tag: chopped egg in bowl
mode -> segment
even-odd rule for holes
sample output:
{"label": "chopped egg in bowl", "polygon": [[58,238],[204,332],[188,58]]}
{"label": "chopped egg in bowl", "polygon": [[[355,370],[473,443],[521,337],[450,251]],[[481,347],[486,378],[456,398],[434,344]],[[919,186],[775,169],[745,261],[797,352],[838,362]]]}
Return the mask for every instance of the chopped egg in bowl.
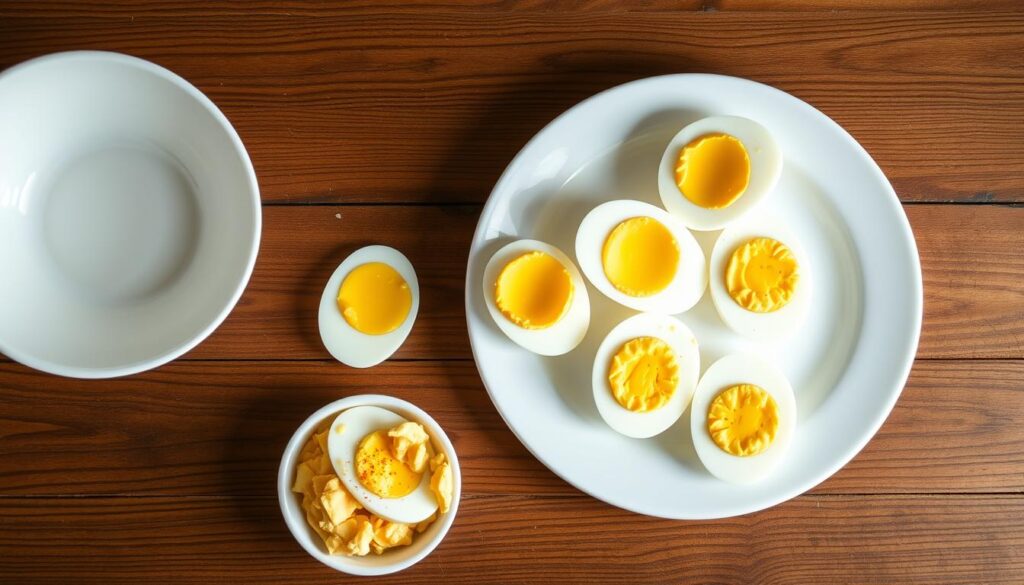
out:
{"label": "chopped egg in bowl", "polygon": [[356,250],[340,264],[328,281],[321,296],[318,317],[320,335],[325,347],[335,359],[352,367],[363,368],[374,366],[390,357],[408,337],[417,316],[419,304],[419,287],[415,271],[407,258],[400,251],[385,246],[373,245]]}
{"label": "chopped egg in bowl", "polygon": [[696,338],[687,326],[673,317],[649,313],[640,313],[624,320],[610,331],[597,350],[592,371],[592,386],[596,405],[601,416],[610,427],[621,434],[635,438],[648,438],[664,432],[680,418],[688,406],[697,383],[700,366],[699,348]]}
{"label": "chopped egg in bowl", "polygon": [[517,240],[506,245],[495,252],[485,267],[483,281],[483,292],[488,311],[500,330],[514,342],[529,351],[546,356],[562,355],[574,349],[585,337],[590,321],[590,301],[585,284],[575,265],[565,253],[550,244],[534,240]]}
{"label": "chopped egg in bowl", "polygon": [[670,142],[663,155],[658,173],[658,186],[662,202],[666,209],[691,229],[705,231],[721,229],[750,211],[775,187],[782,172],[783,156],[768,130],[753,120],[736,116],[714,116],[701,119],[683,128]]}
{"label": "chopped egg in bowl", "polygon": [[769,362],[752,355],[732,354],[724,357],[712,364],[700,379],[691,403],[691,432],[694,447],[702,463],[711,474],[730,483],[747,484],[760,481],[774,471],[786,455],[795,431],[797,413],[793,389],[783,373]]}
{"label": "chopped egg in bowl", "polygon": [[708,280],[706,261],[703,251],[691,233],[676,219],[661,208],[635,200],[615,200],[597,206],[584,217],[578,229],[575,243],[576,255],[583,273],[598,290],[613,300],[634,310],[667,314],[683,313],[697,303],[705,290]]}
{"label": "chopped egg in bowl", "polygon": [[461,493],[461,476],[455,450],[442,429],[429,415],[406,401],[381,395],[364,395],[341,399],[315,412],[296,432],[285,451],[278,477],[279,498],[286,523],[302,547],[321,562],[341,571],[358,575],[386,574],[406,568],[428,555],[444,536],[454,519]]}

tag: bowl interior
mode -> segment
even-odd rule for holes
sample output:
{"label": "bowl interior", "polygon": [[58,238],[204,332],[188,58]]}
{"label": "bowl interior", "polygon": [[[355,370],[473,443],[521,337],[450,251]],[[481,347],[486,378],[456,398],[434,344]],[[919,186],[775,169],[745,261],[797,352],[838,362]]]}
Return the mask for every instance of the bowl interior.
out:
{"label": "bowl interior", "polygon": [[181,354],[208,334],[233,306],[250,273],[259,238],[259,197],[252,168],[241,142],[226,119],[207,98],[181,78],[147,61],[110,53],[78,52],[44,57],[13,68],[0,75],[0,253],[0,269],[14,286],[0,287],[0,349],[18,361],[53,372],[88,377],[123,374],[152,367]]}
{"label": "bowl interior", "polygon": [[[301,425],[287,445],[279,470],[278,481],[279,500],[287,526],[300,545],[312,556],[326,565],[340,571],[357,575],[382,575],[405,569],[426,557],[443,540],[454,520],[461,497],[462,481],[458,459],[452,444],[438,423],[421,409],[403,400],[383,395],[362,395],[342,399],[326,406],[312,415]],[[370,554],[363,557],[349,557],[341,555],[330,555],[320,539],[307,524],[299,495],[291,491],[299,453],[320,423],[346,409],[364,405],[372,405],[388,409],[411,421],[423,424],[431,438],[435,449],[446,454],[452,468],[454,483],[453,502],[448,512],[442,515],[421,534],[417,534],[410,545],[390,549],[379,555]]]}

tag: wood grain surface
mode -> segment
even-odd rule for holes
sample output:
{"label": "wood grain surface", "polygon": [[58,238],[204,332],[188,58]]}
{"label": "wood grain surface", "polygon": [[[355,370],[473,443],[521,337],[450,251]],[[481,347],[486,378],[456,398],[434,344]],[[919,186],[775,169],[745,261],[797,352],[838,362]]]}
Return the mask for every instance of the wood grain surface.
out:
{"label": "wood grain surface", "polygon": [[[372,390],[405,398],[428,409],[454,441],[463,468],[464,498],[452,532],[435,552],[416,567],[374,583],[1024,583],[1024,229],[1024,3],[1013,0],[644,0],[636,3],[605,0],[411,0],[402,4],[308,0],[110,0],[91,2],[9,0],[0,3],[0,69],[55,50],[97,49],[127,52],[172,68],[210,96],[235,124],[254,161],[264,201],[264,229],[259,260],[248,288],[230,317],[208,340],[176,362],[138,376],[104,381],[69,380],[35,372],[0,356],[0,583],[101,583],[174,582],[331,583],[355,581],[319,565],[299,548],[280,519],[274,484],[282,448],[300,421],[328,401]],[[875,438],[843,469],[803,496],[762,512],[719,522],[674,522],[635,515],[594,500],[562,481],[531,456],[501,420],[478,377],[466,336],[463,289],[469,244],[481,206],[508,161],[548,120],[597,91],[646,76],[681,72],[719,73],[747,77],[790,91],[841,123],[876,159],[896,188],[917,238],[925,284],[925,318],[917,360],[904,393]],[[330,361],[319,340],[314,317],[324,281],[345,254],[367,243],[391,244],[409,255],[421,280],[422,306],[414,331],[394,359],[366,372]]]}

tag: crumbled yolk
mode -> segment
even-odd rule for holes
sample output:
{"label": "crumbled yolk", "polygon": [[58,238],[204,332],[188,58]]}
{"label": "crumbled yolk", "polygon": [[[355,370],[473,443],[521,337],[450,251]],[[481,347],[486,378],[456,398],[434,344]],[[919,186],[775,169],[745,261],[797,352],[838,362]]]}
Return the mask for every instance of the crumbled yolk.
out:
{"label": "crumbled yolk", "polygon": [[697,138],[684,147],[680,152],[677,161],[675,175],[676,183],[683,195],[693,203],[701,207],[711,209],[723,209],[735,202],[748,187],[750,176],[750,160],[746,149],[741,141],[735,137],[725,134],[709,134]]}
{"label": "crumbled yolk", "polygon": [[371,335],[382,335],[395,330],[404,322],[411,309],[412,297],[408,284],[396,270],[389,265],[381,262],[373,262],[357,266],[346,276],[339,290],[337,304],[346,321],[359,332]]}
{"label": "crumbled yolk", "polygon": [[612,357],[608,379],[614,396],[621,406],[635,412],[647,412],[655,410],[665,405],[673,395],[679,383],[679,366],[675,353],[667,343],[660,339],[652,337],[641,337],[629,341]]}
{"label": "crumbled yolk", "polygon": [[649,296],[664,290],[671,282],[676,274],[680,253],[678,243],[670,231],[661,223],[651,217],[634,217],[619,223],[610,233],[603,244],[602,261],[605,274],[615,288],[628,295],[638,297]]}
{"label": "crumbled yolk", "polygon": [[707,428],[714,442],[725,452],[740,457],[757,455],[767,449],[775,438],[779,423],[777,405],[773,397],[761,387],[750,384],[740,384],[728,388],[720,393],[712,402],[709,408],[707,418]]}
{"label": "crumbled yolk", "polygon": [[408,495],[419,485],[422,475],[413,470],[403,461],[395,457],[386,431],[375,431],[365,436],[357,448],[355,456],[355,470],[360,483],[371,492],[383,498],[398,498]]}
{"label": "crumbled yolk", "polygon": [[775,311],[786,305],[792,298],[799,280],[798,265],[795,257],[786,245],[773,239],[760,237],[751,240],[737,248],[732,255],[727,265],[725,278],[727,291],[738,305],[749,311],[763,313]]}
{"label": "crumbled yolk", "polygon": [[521,255],[511,261],[501,270],[495,285],[495,302],[500,312],[513,323],[525,329],[541,329],[549,327],[561,319],[568,310],[574,293],[572,281],[566,268],[561,262],[550,255],[539,251],[533,251]]}
{"label": "crumbled yolk", "polygon": [[429,449],[428,445],[429,437],[420,423],[406,422],[388,431],[387,436],[392,439],[391,447],[394,457],[403,462],[416,473],[422,473],[427,466],[429,455]]}
{"label": "crumbled yolk", "polygon": [[429,461],[432,473],[430,487],[437,501],[440,513],[446,513],[450,508],[454,491],[454,480],[450,465],[443,453],[439,453]]}

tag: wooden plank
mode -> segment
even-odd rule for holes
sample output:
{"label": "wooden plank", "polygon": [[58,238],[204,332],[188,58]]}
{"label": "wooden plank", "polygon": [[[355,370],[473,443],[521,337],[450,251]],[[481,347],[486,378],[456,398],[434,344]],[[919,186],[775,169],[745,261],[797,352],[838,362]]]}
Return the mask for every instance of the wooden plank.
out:
{"label": "wooden plank", "polygon": [[[857,583],[886,585],[899,582],[1017,584],[1024,568],[1024,499],[1018,496],[850,497],[804,497],[758,514],[715,522],[677,522],[644,517],[611,508],[589,498],[488,497],[464,500],[451,532],[437,550],[414,568],[373,582],[410,584],[535,582],[541,576],[544,583],[651,583],[708,582],[779,584]],[[344,578],[305,555],[287,532],[274,499],[208,499],[146,498],[24,499],[0,498],[0,551],[0,579],[23,584],[63,581],[110,584],[172,578],[176,582],[335,583]]]}
{"label": "wooden plank", "polygon": [[842,123],[874,155],[905,201],[1024,201],[1024,126],[1007,122],[1024,118],[1024,12],[673,12],[536,11],[394,12],[365,9],[348,14],[318,18],[207,13],[195,18],[124,15],[116,18],[72,18],[0,17],[0,68],[52,51],[91,48],[123,51],[156,61],[193,81],[223,108],[250,149],[266,201],[474,201],[482,201],[509,160],[534,133],[563,110],[600,90],[638,78],[675,72],[710,72],[754,78],[794,93]]}
{"label": "wooden plank", "polygon": [[[570,495],[579,494],[536,461],[509,431],[491,403],[471,362],[395,362],[366,371],[326,362],[183,362],[132,378],[106,381],[75,381],[40,374],[11,363],[0,368],[0,495],[202,495],[271,496],[279,458],[294,429],[314,410],[343,396],[369,392],[388,393],[421,405],[436,418],[453,440],[461,461],[466,494]],[[917,363],[908,386],[890,419],[863,452],[834,477],[815,489],[819,493],[1020,492],[1024,484],[1024,431],[1015,414],[1024,411],[1024,361],[922,361]]]}

